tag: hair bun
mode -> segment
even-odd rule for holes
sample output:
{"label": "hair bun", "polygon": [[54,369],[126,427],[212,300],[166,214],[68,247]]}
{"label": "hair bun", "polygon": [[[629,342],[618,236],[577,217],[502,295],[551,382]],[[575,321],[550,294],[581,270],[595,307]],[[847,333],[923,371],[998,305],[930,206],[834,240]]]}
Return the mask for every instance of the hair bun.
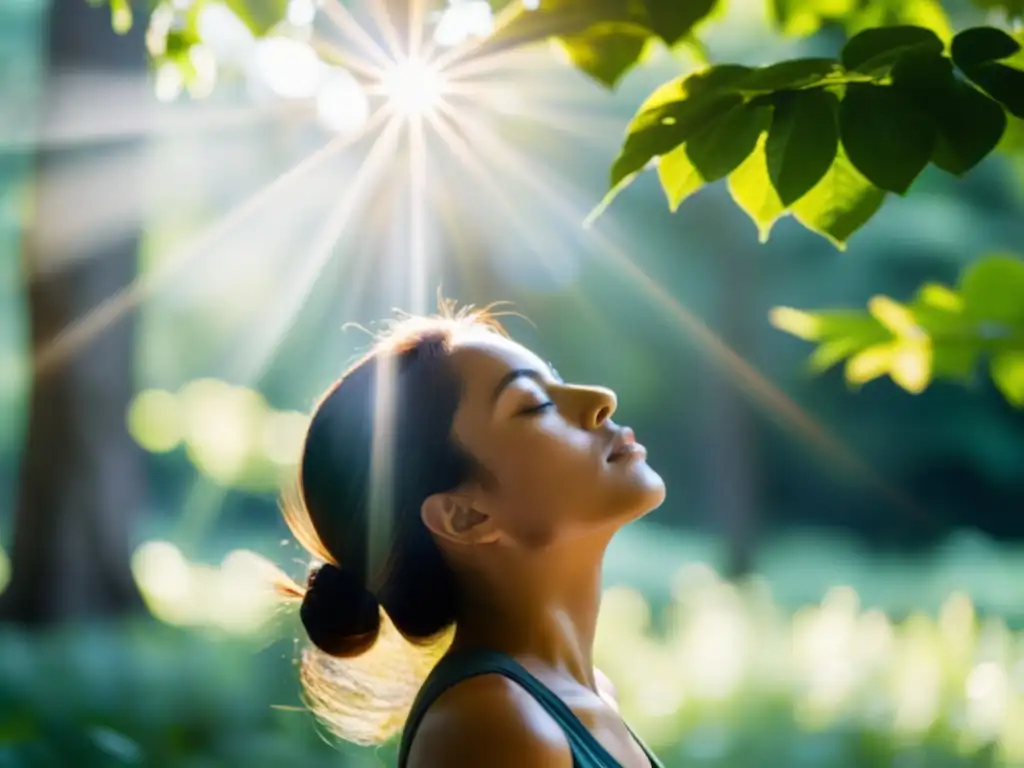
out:
{"label": "hair bun", "polygon": [[380,605],[377,599],[353,574],[330,563],[326,563],[310,573],[306,592],[300,610],[300,617],[310,639],[321,651],[333,656],[344,657],[358,654],[374,643],[380,627]]}

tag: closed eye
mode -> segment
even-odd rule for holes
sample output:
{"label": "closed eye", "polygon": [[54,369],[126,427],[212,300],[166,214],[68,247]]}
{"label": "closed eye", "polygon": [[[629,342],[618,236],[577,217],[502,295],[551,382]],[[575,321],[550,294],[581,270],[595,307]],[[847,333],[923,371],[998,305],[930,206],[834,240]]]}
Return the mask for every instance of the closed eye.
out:
{"label": "closed eye", "polygon": [[542,412],[554,406],[553,402],[549,401],[539,405],[527,408],[521,411],[519,415],[529,415]]}

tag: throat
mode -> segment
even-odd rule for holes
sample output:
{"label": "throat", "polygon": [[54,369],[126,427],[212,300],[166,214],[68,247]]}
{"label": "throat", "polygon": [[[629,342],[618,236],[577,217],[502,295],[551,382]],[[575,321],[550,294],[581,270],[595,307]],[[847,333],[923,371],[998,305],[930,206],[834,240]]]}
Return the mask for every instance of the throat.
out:
{"label": "throat", "polygon": [[593,647],[601,595],[601,564],[599,559],[590,569],[555,574],[546,569],[504,569],[501,577],[487,578],[480,574],[460,582],[461,604],[453,647],[486,647],[538,665],[571,678],[596,691],[593,666]]}

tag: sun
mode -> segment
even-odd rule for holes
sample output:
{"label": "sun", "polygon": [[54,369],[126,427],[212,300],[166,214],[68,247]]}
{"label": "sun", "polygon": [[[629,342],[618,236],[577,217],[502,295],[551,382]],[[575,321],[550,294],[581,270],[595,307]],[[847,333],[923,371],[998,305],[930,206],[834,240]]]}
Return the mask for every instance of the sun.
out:
{"label": "sun", "polygon": [[441,105],[446,88],[445,78],[442,71],[430,62],[416,57],[409,57],[396,62],[382,74],[380,86],[393,112],[406,117],[424,116],[432,112]]}

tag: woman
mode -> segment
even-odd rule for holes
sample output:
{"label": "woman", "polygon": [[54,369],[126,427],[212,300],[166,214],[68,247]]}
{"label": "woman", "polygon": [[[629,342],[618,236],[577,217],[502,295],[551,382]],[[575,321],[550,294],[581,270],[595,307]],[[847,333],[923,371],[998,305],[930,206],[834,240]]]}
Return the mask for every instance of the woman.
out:
{"label": "woman", "polygon": [[[567,384],[534,353],[508,339],[488,311],[447,310],[439,317],[402,320],[338,381],[317,407],[307,434],[300,467],[301,504],[285,511],[294,534],[324,565],[312,573],[306,590],[292,589],[302,600],[300,615],[312,642],[322,653],[344,661],[339,671],[318,654],[306,658],[303,681],[316,709],[343,736],[360,742],[373,740],[360,726],[359,717],[376,718],[378,735],[386,735],[409,709],[401,697],[403,667],[380,656],[404,652],[384,639],[391,624],[406,650],[451,644],[423,683],[405,722],[399,765],[403,768],[648,768],[659,763],[620,720],[608,682],[593,667],[592,654],[604,552],[617,529],[661,504],[666,489],[630,430],[613,423],[616,396],[608,389]],[[356,672],[362,655],[377,655],[374,674]]]}

